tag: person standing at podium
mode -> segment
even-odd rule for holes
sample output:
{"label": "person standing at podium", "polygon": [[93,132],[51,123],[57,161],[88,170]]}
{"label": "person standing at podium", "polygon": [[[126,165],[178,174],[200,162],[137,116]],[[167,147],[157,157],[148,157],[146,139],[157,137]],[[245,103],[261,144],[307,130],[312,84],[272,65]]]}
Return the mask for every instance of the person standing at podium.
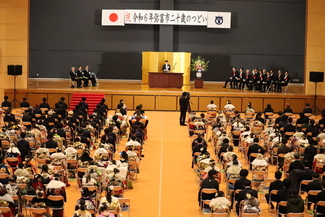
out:
{"label": "person standing at podium", "polygon": [[168,65],[168,60],[165,60],[165,63],[162,67],[163,72],[166,73],[170,72],[171,68],[169,64]]}

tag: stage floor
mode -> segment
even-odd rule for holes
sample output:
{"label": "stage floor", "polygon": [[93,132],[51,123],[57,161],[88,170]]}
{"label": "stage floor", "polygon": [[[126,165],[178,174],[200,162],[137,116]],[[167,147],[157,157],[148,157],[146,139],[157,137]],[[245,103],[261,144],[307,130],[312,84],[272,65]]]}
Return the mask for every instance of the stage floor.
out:
{"label": "stage floor", "polygon": [[[223,88],[225,82],[212,82],[208,81],[204,82],[203,88],[194,88],[193,81],[189,87],[177,88],[150,88],[146,85],[142,85],[140,80],[99,80],[100,84],[96,87],[76,88],[71,88],[69,84],[69,79],[29,79],[28,84],[28,88],[24,89],[17,89],[16,98],[19,102],[23,97],[27,97],[30,104],[34,106],[42,102],[42,98],[47,97],[49,105],[53,107],[62,95],[66,98],[67,103],[69,103],[73,93],[104,93],[106,102],[110,108],[115,108],[122,98],[131,110],[140,104],[144,104],[145,110],[172,111],[179,111],[179,103],[178,99],[181,95],[183,91],[189,91],[191,94],[192,110],[197,111],[206,111],[206,105],[213,99],[215,103],[221,110],[230,99],[239,111],[244,111],[250,101],[256,111],[263,111],[267,104],[271,104],[276,112],[284,109],[286,104],[289,103],[294,111],[300,111],[305,107],[305,103],[313,104],[313,95],[304,95],[304,84],[290,84],[287,92],[284,93],[272,92],[263,93],[255,91],[242,90]],[[323,108],[325,103],[325,97],[318,97],[317,102],[318,106]],[[15,98],[13,89],[6,89],[5,93],[11,99]]]}
{"label": "stage floor", "polygon": [[180,95],[180,92],[185,91],[189,91],[191,95],[195,96],[226,95],[230,96],[235,95],[245,95],[249,94],[250,96],[254,95],[254,97],[263,96],[277,96],[281,95],[285,96],[300,95],[298,96],[304,95],[304,84],[289,84],[288,92],[284,93],[273,92],[261,93],[257,91],[239,90],[235,89],[223,88],[225,82],[219,82],[205,81],[203,88],[195,88],[193,81],[189,87],[177,88],[150,88],[146,85],[142,85],[140,80],[111,80],[103,79],[99,80],[100,85],[96,87],[76,88],[70,88],[69,83],[69,79],[40,79],[29,79],[27,91],[38,92],[51,91],[60,91],[64,93],[83,92],[87,91],[92,92],[104,92],[107,94],[115,93],[114,94],[122,93],[125,94],[148,95]]}

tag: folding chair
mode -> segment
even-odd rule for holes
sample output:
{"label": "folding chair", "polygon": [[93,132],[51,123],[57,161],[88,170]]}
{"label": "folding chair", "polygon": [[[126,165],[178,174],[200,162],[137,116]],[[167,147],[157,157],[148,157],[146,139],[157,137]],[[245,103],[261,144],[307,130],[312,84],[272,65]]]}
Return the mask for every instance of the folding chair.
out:
{"label": "folding chair", "polygon": [[304,217],[304,213],[289,213],[285,216],[288,217]]}
{"label": "folding chair", "polygon": [[128,217],[130,217],[131,206],[130,203],[130,199],[126,198],[118,198],[121,208],[121,211],[119,212],[128,212]]}
{"label": "folding chair", "polygon": [[200,207],[202,207],[203,209],[204,205],[204,200],[202,198],[203,193],[206,194],[211,194],[215,195],[217,192],[217,190],[213,188],[203,188],[200,193]]}
{"label": "folding chair", "polygon": [[311,196],[315,196],[316,197],[318,193],[322,192],[322,190],[311,190],[307,192],[308,196],[307,194],[306,201],[307,206],[309,202],[311,204],[310,207],[314,204],[315,206],[315,203],[308,200],[308,197]]}
{"label": "folding chair", "polygon": [[[50,201],[51,204],[51,201],[60,201],[64,201],[64,199],[65,198],[61,195],[50,195],[46,198]],[[63,205],[61,206],[52,206],[52,205],[48,207],[53,211],[62,210],[63,210],[63,217],[64,215],[64,202],[63,203]]]}
{"label": "folding chair", "polygon": [[257,213],[243,213],[239,216],[242,217],[258,217],[261,215]]}
{"label": "folding chair", "polygon": [[287,205],[287,201],[280,201],[278,204],[277,210],[277,214],[283,216],[281,215],[285,215],[288,213],[284,212],[286,213],[282,213],[279,211],[280,205],[282,207],[286,207]]}
{"label": "folding chair", "polygon": [[323,215],[324,217],[325,213],[325,201],[319,201],[315,204],[314,209],[314,215],[316,216]]}
{"label": "folding chair", "polygon": [[229,217],[229,213],[211,213],[211,217]]}
{"label": "folding chair", "polygon": [[299,190],[299,194],[302,194],[302,190],[301,189],[302,185],[308,186],[307,185],[311,182],[313,181],[311,180],[302,180],[300,184]]}
{"label": "folding chair", "polygon": [[48,212],[49,211],[45,208],[29,208],[29,211],[33,214],[39,214],[37,215],[47,214]]}
{"label": "folding chair", "polygon": [[202,216],[203,217],[207,214],[209,214],[209,216],[212,212],[210,207],[208,208],[204,208],[204,204],[205,205],[209,206],[211,201],[212,200],[203,200],[203,205],[201,210]]}
{"label": "folding chair", "polygon": [[[112,195],[114,195],[114,196],[119,198],[122,197],[123,199],[124,193],[124,188],[120,186],[113,186]],[[120,194],[116,195],[116,193],[117,192]]]}
{"label": "folding chair", "polygon": [[276,196],[278,192],[278,190],[272,190],[269,195],[268,211],[270,214],[271,215],[277,215],[277,211],[276,210],[272,210],[271,207],[271,205],[274,205],[271,203],[277,203],[277,201],[272,200],[272,196],[276,197]]}

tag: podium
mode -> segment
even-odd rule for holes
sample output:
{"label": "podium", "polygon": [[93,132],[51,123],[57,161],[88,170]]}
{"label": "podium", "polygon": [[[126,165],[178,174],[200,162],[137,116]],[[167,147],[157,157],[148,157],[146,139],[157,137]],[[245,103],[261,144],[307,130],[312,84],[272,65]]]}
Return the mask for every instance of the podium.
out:
{"label": "podium", "polygon": [[194,81],[194,87],[197,88],[203,88],[203,82],[204,80],[203,79],[195,78]]}
{"label": "podium", "polygon": [[155,87],[166,88],[182,88],[183,84],[183,73],[174,73],[176,72],[170,73],[153,72],[149,72],[149,87],[151,88]]}

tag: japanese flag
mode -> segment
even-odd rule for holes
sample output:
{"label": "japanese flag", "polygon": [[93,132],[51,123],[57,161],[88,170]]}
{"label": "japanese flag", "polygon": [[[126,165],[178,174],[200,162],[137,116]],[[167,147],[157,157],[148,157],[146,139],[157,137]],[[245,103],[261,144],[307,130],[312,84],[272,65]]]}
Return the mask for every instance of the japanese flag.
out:
{"label": "japanese flag", "polygon": [[124,26],[125,12],[125,10],[102,10],[102,26],[111,26],[115,25]]}

